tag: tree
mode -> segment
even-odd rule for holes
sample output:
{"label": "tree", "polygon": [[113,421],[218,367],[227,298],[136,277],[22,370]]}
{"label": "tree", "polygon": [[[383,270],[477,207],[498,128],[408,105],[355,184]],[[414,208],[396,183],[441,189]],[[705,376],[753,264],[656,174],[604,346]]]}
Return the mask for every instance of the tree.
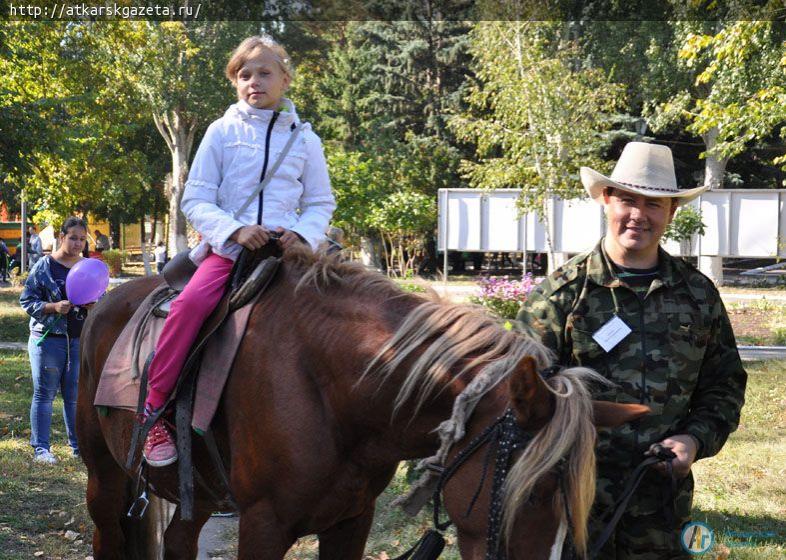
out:
{"label": "tree", "polygon": [[[603,169],[608,166],[601,156],[609,140],[603,134],[614,126],[613,116],[624,100],[622,86],[609,82],[603,73],[595,69],[581,67],[578,63],[580,52],[575,41],[566,38],[567,22],[533,22],[529,21],[491,22],[478,22],[472,32],[471,50],[478,81],[469,87],[466,99],[471,109],[453,118],[451,126],[461,139],[476,144],[477,161],[464,161],[461,167],[472,186],[486,189],[520,187],[525,189],[519,204],[523,210],[535,210],[548,223],[547,203],[553,196],[569,199],[584,195],[577,175],[580,164]],[[553,247],[551,235],[547,233],[547,243]]]}
{"label": "tree", "polygon": [[0,182],[3,200],[16,206],[28,176],[39,162],[39,156],[63,154],[72,144],[67,112],[62,107],[73,95],[67,82],[73,67],[68,58],[62,56],[64,50],[61,41],[65,28],[62,23],[6,22],[0,29]]}
{"label": "tree", "polygon": [[[675,63],[690,70],[695,77],[690,86],[678,92],[665,102],[655,105],[651,111],[653,129],[660,130],[678,123],[687,123],[686,130],[701,137],[706,149],[701,155],[705,160],[704,186],[717,189],[723,187],[725,170],[729,159],[740,154],[755,142],[765,139],[786,120],[786,78],[784,63],[784,27],[771,21],[730,20],[711,24],[707,22],[678,22],[674,24],[677,43],[679,47]],[[720,257],[700,257],[700,269],[717,282],[722,282],[722,262]]]}
{"label": "tree", "polygon": [[118,95],[117,83],[108,83],[93,57],[85,28],[77,25],[53,23],[13,24],[3,28],[4,46],[10,57],[1,62],[4,71],[0,73],[13,110],[23,106],[40,129],[32,138],[44,140],[39,144],[21,140],[16,144],[17,160],[24,163],[7,175],[6,184],[18,191],[24,188],[26,197],[37,210],[40,219],[56,224],[69,215],[91,213],[103,218],[118,213],[124,219],[134,221],[138,218],[141,198],[160,170],[160,147],[148,145],[152,125],[147,127],[140,107],[133,96]]}
{"label": "tree", "polygon": [[688,131],[702,138],[706,148],[703,156],[706,162],[704,184],[712,188],[722,188],[723,175],[728,160],[744,151],[751,143],[769,136],[774,128],[782,123],[786,116],[786,75],[784,71],[784,28],[769,21],[733,21],[725,24],[718,24],[713,33],[702,30],[706,23],[682,22],[675,24],[677,41],[679,46],[676,63],[693,71],[695,78],[691,86],[680,91],[665,102],[654,107],[652,121],[655,128],[659,130],[677,122],[686,122]]}
{"label": "tree", "polygon": [[[325,32],[332,45],[322,71],[314,74],[314,81],[320,85],[314,98],[318,105],[316,126],[330,144],[339,146],[343,152],[357,154],[358,160],[374,169],[375,183],[367,187],[374,192],[362,198],[374,202],[365,213],[378,210],[388,194],[401,191],[408,194],[396,200],[395,207],[412,202],[412,215],[421,211],[420,194],[436,201],[437,189],[463,185],[457,168],[466,148],[457,142],[447,123],[450,113],[460,108],[462,87],[468,67],[467,40],[468,23],[434,19],[412,20],[407,21],[373,21],[339,24]],[[376,234],[377,227],[361,229],[356,224],[367,224],[366,220],[355,221],[350,233],[355,233],[353,241],[367,244],[367,238]],[[426,230],[414,230],[410,233],[427,237],[427,252],[434,262],[433,225]],[[334,167],[347,161],[339,157],[331,162],[331,175],[347,176],[345,172]],[[389,256],[402,254],[389,247],[391,236],[382,233]],[[435,15],[441,8],[441,2],[425,2],[425,6]],[[393,222],[379,219],[377,225]]]}
{"label": "tree", "polygon": [[187,21],[171,22],[134,21],[130,22],[102,22],[100,26],[91,24],[89,32],[107,77],[123,88],[121,95],[137,95],[143,100],[170,152],[172,180],[169,194],[169,243],[179,251],[187,249],[186,226],[185,219],[179,208],[188,173],[189,159],[197,132],[217,117],[233,99],[232,91],[224,76],[223,68],[232,50],[242,39],[259,31],[254,23],[222,22],[196,23]]}

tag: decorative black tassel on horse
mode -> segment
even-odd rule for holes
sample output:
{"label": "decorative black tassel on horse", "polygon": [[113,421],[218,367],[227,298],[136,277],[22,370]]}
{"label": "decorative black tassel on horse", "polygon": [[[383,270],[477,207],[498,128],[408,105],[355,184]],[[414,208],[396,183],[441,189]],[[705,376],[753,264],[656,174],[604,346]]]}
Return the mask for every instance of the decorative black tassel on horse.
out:
{"label": "decorative black tassel on horse", "polygon": [[484,444],[489,444],[489,450],[484,461],[483,474],[477,491],[473,497],[465,515],[469,516],[474,506],[485,480],[489,461],[493,456],[491,451],[495,451],[496,458],[495,462],[492,501],[489,513],[486,560],[505,560],[504,552],[500,550],[499,541],[502,513],[502,488],[510,466],[512,456],[515,451],[526,447],[532,439],[531,435],[524,432],[517,425],[512,409],[508,410],[466,446],[447,467],[441,468],[441,476],[433,497],[435,529],[430,529],[411,549],[393,560],[437,560],[444,548],[445,541],[441,534],[451,523],[450,521],[440,522],[441,493],[446,483],[465,462]]}
{"label": "decorative black tassel on horse", "polygon": [[416,544],[402,555],[392,560],[437,560],[445,547],[445,541],[440,532],[434,529],[430,529],[424,535]]}

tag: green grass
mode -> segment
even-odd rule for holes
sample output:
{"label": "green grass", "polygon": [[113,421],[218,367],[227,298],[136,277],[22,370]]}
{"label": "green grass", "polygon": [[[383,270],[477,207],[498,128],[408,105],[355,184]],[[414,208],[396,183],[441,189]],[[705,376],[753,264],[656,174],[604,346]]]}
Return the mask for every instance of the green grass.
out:
{"label": "green grass", "polygon": [[[716,552],[729,548],[729,559],[770,560],[786,558],[786,487],[783,483],[786,473],[786,395],[783,391],[786,360],[751,364],[747,400],[739,430],[733,434],[720,455],[695,464],[696,488],[693,519],[707,522],[716,533]],[[0,504],[0,560],[35,558],[35,552],[42,552],[41,557],[68,560],[83,560],[89,553],[92,528],[84,503],[85,471],[81,463],[69,456],[59,398],[55,402],[53,421],[53,450],[60,462],[54,466],[41,466],[31,463],[32,451],[29,446],[29,408],[32,389],[26,352],[0,352]],[[371,558],[395,557],[415,543],[430,524],[430,511],[426,511],[413,521],[389,503],[406,488],[405,476],[400,470],[389,489],[380,497],[370,539],[366,551]],[[287,556],[288,560],[314,560],[318,557],[315,538],[304,538]],[[458,560],[454,534],[448,533],[448,546],[441,560]],[[79,534],[73,542],[64,538],[67,529]],[[738,536],[742,533],[755,536],[750,540]],[[770,532],[774,537],[754,538]],[[715,558],[715,553],[698,558]]]}
{"label": "green grass", "polygon": [[[746,398],[739,429],[732,435],[724,448],[716,457],[698,462],[694,468],[696,487],[693,519],[707,522],[716,533],[716,551],[726,547],[732,552],[729,558],[766,560],[786,558],[786,487],[783,482],[786,471],[786,397],[783,392],[785,361],[753,363],[747,368],[750,375]],[[760,537],[751,539],[739,538],[741,533]],[[775,537],[764,537],[764,533],[774,533]]]}
{"label": "green grass", "polygon": [[29,317],[19,304],[20,288],[10,288],[0,288],[0,341],[7,342],[23,342],[28,339],[29,331]]}
{"label": "green grass", "polygon": [[[90,552],[92,525],[83,500],[87,474],[80,460],[72,458],[67,444],[62,414],[62,400],[56,399],[52,427],[53,451],[60,461],[56,466],[39,465],[32,462],[32,450],[29,444],[29,411],[32,389],[27,354],[22,352],[0,352],[0,421],[0,516],[0,560],[35,558],[35,552],[41,552],[40,558],[84,559]],[[66,539],[66,530],[77,533],[73,540]]]}

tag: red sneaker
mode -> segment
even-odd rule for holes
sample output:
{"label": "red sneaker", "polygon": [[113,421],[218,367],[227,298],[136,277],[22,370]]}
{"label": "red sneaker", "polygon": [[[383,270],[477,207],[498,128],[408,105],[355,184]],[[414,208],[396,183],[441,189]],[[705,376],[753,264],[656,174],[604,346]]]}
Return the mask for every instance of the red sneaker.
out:
{"label": "red sneaker", "polygon": [[148,464],[153,467],[161,467],[169,465],[175,462],[178,458],[177,451],[174,439],[170,431],[166,426],[163,419],[159,419],[153,425],[149,431],[146,438],[143,449],[143,454]]}

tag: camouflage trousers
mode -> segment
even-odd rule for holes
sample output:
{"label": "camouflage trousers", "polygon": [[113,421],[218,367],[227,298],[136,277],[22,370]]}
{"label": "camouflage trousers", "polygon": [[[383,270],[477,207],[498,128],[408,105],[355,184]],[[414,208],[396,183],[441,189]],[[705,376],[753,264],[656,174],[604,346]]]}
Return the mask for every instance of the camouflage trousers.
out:
{"label": "camouflage trousers", "polygon": [[[693,484],[692,474],[677,483],[676,497],[672,502],[666,503],[670,490],[668,479],[651,470],[644,478],[630,501],[626,510],[610,537],[596,558],[600,560],[666,560],[691,558],[690,554],[683,548],[680,541],[681,529],[689,520],[692,502]],[[613,469],[599,465],[596,500],[589,526],[591,544],[596,542],[605,526],[597,519],[618,497],[632,469],[626,470]],[[671,515],[663,510],[671,506]]]}

